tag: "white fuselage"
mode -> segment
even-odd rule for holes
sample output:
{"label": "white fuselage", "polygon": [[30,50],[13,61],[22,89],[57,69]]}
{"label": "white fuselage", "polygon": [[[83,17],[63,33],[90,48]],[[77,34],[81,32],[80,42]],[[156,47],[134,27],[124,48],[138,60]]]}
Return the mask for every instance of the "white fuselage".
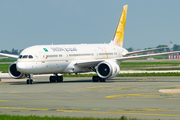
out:
{"label": "white fuselage", "polygon": [[21,52],[20,57],[17,61],[17,65],[16,66],[18,70],[19,71],[26,74],[35,74],[56,73],[73,73],[86,72],[91,71],[90,69],[86,67],[82,68],[75,66],[76,61],[77,62],[93,60],[97,60],[102,59],[106,60],[107,59],[111,59],[119,57],[122,57],[123,54],[127,53],[127,50],[121,47],[115,45],[107,44],[78,44],[76,45],[42,45],[34,46],[27,48]]}

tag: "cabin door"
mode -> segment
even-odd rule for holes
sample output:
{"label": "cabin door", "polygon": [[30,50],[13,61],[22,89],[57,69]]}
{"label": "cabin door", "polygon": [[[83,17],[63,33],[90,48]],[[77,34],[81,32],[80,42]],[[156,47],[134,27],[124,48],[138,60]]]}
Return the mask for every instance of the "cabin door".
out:
{"label": "cabin door", "polygon": [[39,52],[39,56],[41,61],[41,63],[45,63],[46,55],[41,52]]}

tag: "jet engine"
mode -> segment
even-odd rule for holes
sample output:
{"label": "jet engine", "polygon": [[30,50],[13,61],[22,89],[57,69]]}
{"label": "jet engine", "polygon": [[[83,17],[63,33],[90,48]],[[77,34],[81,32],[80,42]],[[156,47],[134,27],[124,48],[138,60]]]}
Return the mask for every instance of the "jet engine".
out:
{"label": "jet engine", "polygon": [[116,62],[112,61],[104,61],[102,63],[101,61],[98,65],[97,64],[96,71],[99,77],[104,78],[109,78],[114,77],[119,74],[120,70],[120,68],[118,64]]}
{"label": "jet engine", "polygon": [[11,64],[8,69],[9,74],[12,78],[16,79],[20,79],[25,78],[25,74],[20,73],[22,72],[17,71],[16,64],[18,62],[15,62]]}

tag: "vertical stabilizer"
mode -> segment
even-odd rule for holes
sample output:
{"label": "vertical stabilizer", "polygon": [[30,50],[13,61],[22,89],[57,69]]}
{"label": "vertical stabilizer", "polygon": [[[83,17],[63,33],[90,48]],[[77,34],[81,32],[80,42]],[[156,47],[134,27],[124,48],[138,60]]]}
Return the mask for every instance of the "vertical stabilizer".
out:
{"label": "vertical stabilizer", "polygon": [[123,8],[121,16],[118,24],[113,38],[111,42],[109,43],[115,45],[122,47],[123,45],[123,41],[125,28],[126,18],[128,5],[125,5]]}

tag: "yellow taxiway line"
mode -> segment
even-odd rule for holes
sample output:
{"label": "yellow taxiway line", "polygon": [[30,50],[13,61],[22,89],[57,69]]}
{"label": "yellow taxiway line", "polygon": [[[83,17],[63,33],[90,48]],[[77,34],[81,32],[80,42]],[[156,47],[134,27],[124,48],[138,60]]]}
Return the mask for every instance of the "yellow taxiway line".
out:
{"label": "yellow taxiway line", "polygon": [[[167,111],[167,109],[147,109],[133,110],[129,112],[131,113],[124,112],[121,111],[130,111],[128,110],[116,110],[115,112],[111,111],[83,111],[79,109],[80,110],[76,109],[72,110],[62,109],[53,109],[56,111],[66,112],[81,113],[96,113],[111,114],[119,114],[134,115],[144,115],[157,116],[161,116],[180,117],[180,115],[166,114],[161,114],[145,113],[140,113],[138,112],[140,111]],[[19,112],[27,112],[25,111],[30,112],[26,110],[30,110],[45,111],[50,111],[51,109],[33,108],[29,108],[15,107],[0,107],[0,109],[10,109],[23,110]],[[13,112],[11,111],[2,111],[2,113],[7,112]],[[137,112],[139,113],[133,113],[131,112],[133,112]],[[120,111],[122,112],[117,112]]]}

